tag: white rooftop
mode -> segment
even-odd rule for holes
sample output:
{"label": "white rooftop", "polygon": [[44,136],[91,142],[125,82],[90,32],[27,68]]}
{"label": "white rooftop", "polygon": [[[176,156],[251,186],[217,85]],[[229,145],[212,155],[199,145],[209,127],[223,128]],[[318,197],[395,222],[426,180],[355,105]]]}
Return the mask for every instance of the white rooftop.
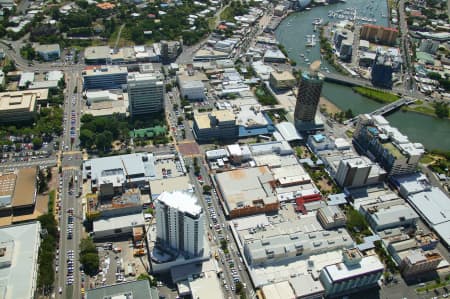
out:
{"label": "white rooftop", "polygon": [[220,299],[225,298],[219,281],[215,272],[211,271],[205,273],[203,277],[201,277],[189,282],[190,290],[191,288],[192,298],[200,299],[204,299],[215,298]]}
{"label": "white rooftop", "polygon": [[302,140],[302,138],[298,133],[295,127],[292,123],[288,122],[281,122],[275,126],[279,133],[282,135],[283,139],[289,142],[297,140]]}
{"label": "white rooftop", "polygon": [[384,265],[380,261],[377,256],[373,255],[367,256],[362,258],[358,266],[349,267],[344,262],[332,265],[327,266],[322,270],[327,272],[329,276],[332,281],[344,280],[359,276],[369,272],[380,271],[384,271]]}
{"label": "white rooftop", "polygon": [[266,285],[262,287],[262,291],[264,294],[264,298],[269,299],[282,299],[295,298],[295,295],[287,280],[282,282],[275,283],[267,285]]}
{"label": "white rooftop", "polygon": [[97,232],[110,231],[114,230],[128,227],[141,226],[145,224],[144,217],[142,213],[133,214],[129,215],[114,217],[103,219],[96,220],[93,224],[93,229],[94,233]]}
{"label": "white rooftop", "polygon": [[0,268],[0,298],[7,299],[30,298],[34,298],[34,293],[36,288],[37,270],[37,261],[40,242],[40,234],[41,227],[39,222],[14,225],[0,228],[0,247],[4,247],[12,251],[9,261],[2,261],[3,267]]}
{"label": "white rooftop", "polygon": [[201,206],[197,204],[197,198],[193,195],[189,193],[178,191],[172,192],[163,192],[158,198],[158,200],[171,207],[176,209],[181,212],[188,213],[194,216],[199,215],[202,211]]}
{"label": "white rooftop", "polygon": [[408,198],[409,202],[416,207],[416,208],[426,219],[431,225],[435,225],[450,221],[450,198],[438,188],[433,187],[429,190],[414,194],[411,194]]}

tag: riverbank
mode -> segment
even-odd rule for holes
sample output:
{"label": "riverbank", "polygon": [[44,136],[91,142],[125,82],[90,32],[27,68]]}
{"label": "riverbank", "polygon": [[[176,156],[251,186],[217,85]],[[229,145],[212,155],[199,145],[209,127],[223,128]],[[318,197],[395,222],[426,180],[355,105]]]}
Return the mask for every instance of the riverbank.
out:
{"label": "riverbank", "polygon": [[396,101],[401,98],[398,95],[373,89],[372,88],[357,86],[359,87],[353,87],[352,90],[357,93],[379,103],[388,104]]}
{"label": "riverbank", "polygon": [[332,102],[326,98],[324,97],[320,97],[319,106],[321,111],[326,111],[326,113],[330,115],[342,112],[343,111]]}

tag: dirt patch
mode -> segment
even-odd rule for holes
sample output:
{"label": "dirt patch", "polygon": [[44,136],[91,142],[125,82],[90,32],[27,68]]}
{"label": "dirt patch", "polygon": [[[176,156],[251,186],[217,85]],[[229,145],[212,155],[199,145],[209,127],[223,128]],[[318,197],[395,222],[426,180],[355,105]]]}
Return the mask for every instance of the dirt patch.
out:
{"label": "dirt patch", "polygon": [[201,154],[200,149],[197,143],[195,142],[188,142],[184,143],[179,143],[177,146],[180,153],[185,157],[199,155]]}
{"label": "dirt patch", "polygon": [[342,111],[333,103],[324,97],[321,97],[319,103],[320,108],[325,110],[327,113],[328,114],[334,114]]}

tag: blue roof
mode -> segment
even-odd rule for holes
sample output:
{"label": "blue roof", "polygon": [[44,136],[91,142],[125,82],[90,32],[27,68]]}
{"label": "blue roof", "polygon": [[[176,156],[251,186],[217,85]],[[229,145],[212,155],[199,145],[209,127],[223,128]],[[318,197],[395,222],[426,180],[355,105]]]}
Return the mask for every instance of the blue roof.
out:
{"label": "blue roof", "polygon": [[379,133],[377,129],[373,127],[368,127],[368,131],[374,135],[378,135],[378,133]]}
{"label": "blue roof", "polygon": [[338,194],[334,194],[328,195],[328,200],[327,204],[331,206],[345,204],[347,203],[345,194],[344,193],[340,193]]}
{"label": "blue roof", "polygon": [[313,138],[315,142],[321,142],[325,140],[325,136],[321,134],[315,134],[317,135],[313,135]]}
{"label": "blue roof", "polygon": [[377,235],[372,235],[370,236],[364,237],[364,243],[360,244],[357,245],[357,248],[361,251],[363,251],[375,248],[374,242],[380,240],[380,237]]}
{"label": "blue roof", "polygon": [[260,135],[265,135],[267,134],[272,135],[272,134],[274,130],[273,126],[269,125],[268,126],[256,128],[248,128],[243,126],[239,126],[239,131],[238,136],[241,137],[248,137]]}

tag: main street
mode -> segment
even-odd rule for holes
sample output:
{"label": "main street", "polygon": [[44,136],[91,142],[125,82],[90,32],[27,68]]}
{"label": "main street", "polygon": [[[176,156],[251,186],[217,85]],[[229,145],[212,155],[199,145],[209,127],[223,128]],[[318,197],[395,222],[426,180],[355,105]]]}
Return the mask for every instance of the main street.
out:
{"label": "main street", "polygon": [[[61,199],[61,212],[59,220],[61,232],[60,237],[59,269],[55,286],[62,289],[62,294],[57,294],[57,298],[80,298],[81,294],[81,279],[79,257],[79,252],[78,250],[83,231],[83,219],[84,215],[81,204],[81,200],[78,195],[82,181],[81,172],[82,154],[79,150],[78,145],[78,141],[80,121],[80,110],[82,98],[80,93],[82,89],[79,72],[66,72],[66,87],[64,109],[65,118],[63,124],[64,128],[64,132],[61,143],[61,149],[62,185],[60,197]],[[73,284],[68,285],[68,259],[67,252],[73,249]],[[73,211],[73,224],[69,225],[68,221],[69,215],[69,209]],[[75,136],[71,139],[70,132],[71,128],[75,129]],[[71,233],[69,231],[69,226],[71,226]]]}
{"label": "main street", "polygon": [[[195,192],[200,204],[204,210],[206,219],[205,230],[211,236],[210,245],[212,254],[219,253],[218,261],[221,266],[223,271],[223,275],[221,279],[221,284],[226,297],[237,297],[231,287],[235,285],[229,263],[232,262],[240,277],[240,279],[244,286],[247,286],[245,290],[247,298],[253,298],[254,294],[251,282],[246,271],[246,267],[241,261],[238,249],[229,227],[214,189],[210,195],[211,201],[211,206],[217,218],[217,225],[212,221],[211,212],[205,200],[207,196],[202,193],[203,189],[203,185],[213,186],[208,169],[203,158],[204,156],[203,149],[201,155],[194,157],[184,157],[186,168],[190,168],[189,177],[194,186]],[[173,109],[173,104],[177,104],[180,108],[180,94],[178,88],[172,88],[172,98],[166,100],[166,112],[169,118],[176,115]],[[182,142],[195,142],[190,122],[184,119],[183,123],[185,132],[184,139],[181,134],[174,135],[175,143]],[[228,242],[229,258],[220,248],[220,239],[221,235]],[[200,169],[199,175],[202,177],[203,183],[200,183],[197,177],[194,173],[194,167],[193,167],[195,157],[197,160],[197,164]],[[215,228],[215,224],[222,229],[220,234]],[[227,287],[222,283],[225,281]],[[175,121],[173,119],[168,121]]]}

